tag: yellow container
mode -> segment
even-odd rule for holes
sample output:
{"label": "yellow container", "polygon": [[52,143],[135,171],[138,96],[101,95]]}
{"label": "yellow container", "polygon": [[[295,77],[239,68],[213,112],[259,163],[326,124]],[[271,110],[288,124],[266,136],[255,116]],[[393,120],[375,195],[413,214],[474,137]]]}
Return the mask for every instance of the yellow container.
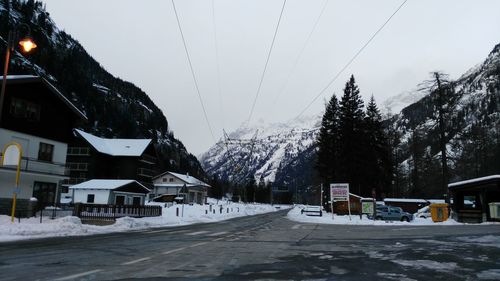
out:
{"label": "yellow container", "polygon": [[449,215],[448,212],[448,204],[444,203],[434,203],[429,206],[433,222],[442,222],[447,220]]}

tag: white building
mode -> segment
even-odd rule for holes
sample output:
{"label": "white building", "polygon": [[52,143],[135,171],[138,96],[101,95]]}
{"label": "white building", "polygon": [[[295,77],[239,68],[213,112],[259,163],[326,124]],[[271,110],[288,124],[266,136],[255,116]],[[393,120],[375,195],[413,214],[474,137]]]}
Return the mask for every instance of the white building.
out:
{"label": "white building", "polygon": [[[40,77],[25,75],[21,76],[8,76],[2,113],[0,120],[0,152],[9,143],[14,142],[20,145],[22,149],[21,173],[19,187],[17,191],[17,202],[16,215],[29,216],[37,209],[56,203],[62,180],[69,178],[66,166],[67,144],[72,135],[72,128],[80,122],[87,120],[86,116],[81,112],[52,85],[46,80]],[[15,183],[16,166],[0,166],[0,214],[10,214]],[[38,201],[36,204],[29,200],[34,196]]]}
{"label": "white building", "polygon": [[153,182],[154,188],[152,194],[154,198],[163,195],[172,195],[172,197],[183,197],[186,204],[187,203],[193,203],[204,204],[207,194],[207,190],[211,186],[192,176],[167,171],[153,178]]}
{"label": "white building", "polygon": [[144,205],[146,194],[150,193],[150,190],[135,180],[107,180],[109,179],[98,180],[94,179],[68,187],[72,190],[73,202],[76,203],[104,204],[123,205]]}

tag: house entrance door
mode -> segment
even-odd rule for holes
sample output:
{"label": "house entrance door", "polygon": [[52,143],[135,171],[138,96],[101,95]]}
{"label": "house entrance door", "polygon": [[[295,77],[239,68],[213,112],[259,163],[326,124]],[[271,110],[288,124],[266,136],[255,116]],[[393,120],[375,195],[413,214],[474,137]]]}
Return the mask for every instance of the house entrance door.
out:
{"label": "house entrance door", "polygon": [[115,204],[118,205],[125,205],[125,196],[123,195],[116,195],[115,200]]}
{"label": "house entrance door", "polygon": [[54,204],[57,184],[56,183],[38,182],[34,182],[33,191],[33,197],[34,197],[38,199],[38,204],[39,208],[43,208],[47,206],[51,206]]}

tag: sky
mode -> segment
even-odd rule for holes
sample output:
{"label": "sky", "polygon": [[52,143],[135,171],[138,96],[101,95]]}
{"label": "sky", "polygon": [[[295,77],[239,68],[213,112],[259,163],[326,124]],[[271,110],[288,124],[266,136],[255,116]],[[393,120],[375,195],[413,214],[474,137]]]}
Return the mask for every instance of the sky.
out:
{"label": "sky", "polygon": [[[209,130],[196,89],[171,1],[161,0],[136,1],[132,0],[42,0],[57,26],[73,36],[111,74],[133,83],[146,92],[165,115],[175,136],[180,139],[191,153],[199,156],[222,137],[223,128],[229,133],[248,121],[284,0],[176,0],[175,4],[201,96],[213,134]],[[324,110],[325,102],[334,94],[340,97],[346,81],[353,73],[366,102],[372,94],[379,104],[389,97],[415,90],[421,82],[429,78],[429,72],[438,70],[448,73],[453,80],[472,67],[483,61],[496,44],[500,43],[500,0],[409,0],[353,62],[303,114],[318,115]],[[250,122],[287,122],[296,117],[329,83],[401,4],[404,0],[287,0],[262,84]]]}

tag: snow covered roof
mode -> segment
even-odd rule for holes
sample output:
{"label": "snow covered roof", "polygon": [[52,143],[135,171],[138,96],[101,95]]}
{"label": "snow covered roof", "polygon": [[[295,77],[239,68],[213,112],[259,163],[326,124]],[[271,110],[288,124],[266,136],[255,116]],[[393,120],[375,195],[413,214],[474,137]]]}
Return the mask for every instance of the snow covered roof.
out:
{"label": "snow covered roof", "polygon": [[191,185],[195,185],[199,186],[200,185],[208,187],[210,187],[211,186],[202,181],[192,176],[172,172],[168,171],[154,177],[153,179],[159,178],[167,174],[169,174],[179,179],[185,183]]}
{"label": "snow covered roof", "polygon": [[85,114],[81,111],[69,100],[53,85],[43,77],[31,75],[7,75],[6,79],[7,83],[11,84],[24,83],[34,83],[38,82],[43,84],[47,87],[64,103],[77,115],[82,119],[89,121]]}
{"label": "snow covered roof", "polygon": [[199,184],[190,184],[174,183],[160,183],[158,184],[154,184],[155,187],[184,187],[184,186],[188,187],[199,186]]}
{"label": "snow covered roof", "polygon": [[466,185],[481,183],[484,183],[490,181],[500,181],[500,175],[492,175],[490,176],[482,177],[453,183],[449,184],[448,183],[448,188],[451,188]]}
{"label": "snow covered roof", "polygon": [[402,198],[401,198],[386,198],[385,197],[384,202],[396,202],[419,203],[427,203],[427,200],[421,199]]}
{"label": "snow covered roof", "polygon": [[69,187],[69,189],[86,189],[109,190],[113,190],[129,184],[131,183],[135,183],[144,189],[149,192],[150,190],[140,183],[134,180],[118,180],[112,179],[114,180],[108,179],[94,179],[74,185]]}
{"label": "snow covered roof", "polygon": [[87,141],[91,145],[99,152],[113,156],[141,156],[146,148],[151,143],[152,139],[110,139],[98,137],[78,129],[74,130]]}

